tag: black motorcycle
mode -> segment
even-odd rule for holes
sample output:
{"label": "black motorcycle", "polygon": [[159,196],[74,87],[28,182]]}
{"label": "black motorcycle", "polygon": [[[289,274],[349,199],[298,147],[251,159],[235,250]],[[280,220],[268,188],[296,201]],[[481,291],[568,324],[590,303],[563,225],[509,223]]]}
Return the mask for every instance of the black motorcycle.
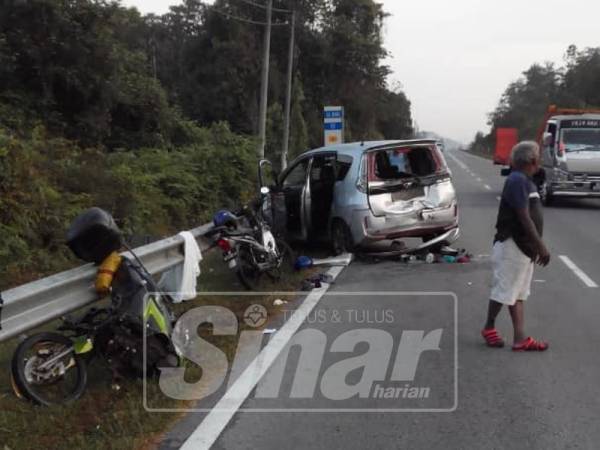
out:
{"label": "black motorcycle", "polygon": [[[77,319],[65,317],[56,332],[43,332],[30,336],[19,344],[13,356],[11,370],[13,389],[18,396],[46,406],[73,401],[82,396],[87,384],[87,367],[94,358],[99,357],[106,361],[113,374],[113,381],[128,376],[140,377],[156,374],[163,367],[174,367],[180,364],[180,358],[171,340],[174,319],[167,305],[169,299],[158,290],[152,277],[132,251],[133,259],[123,258],[114,274],[111,285],[109,306],[99,308],[92,308]],[[73,251],[84,260],[97,262],[121,246],[120,233],[107,213],[96,207],[78,217],[69,244]]]}

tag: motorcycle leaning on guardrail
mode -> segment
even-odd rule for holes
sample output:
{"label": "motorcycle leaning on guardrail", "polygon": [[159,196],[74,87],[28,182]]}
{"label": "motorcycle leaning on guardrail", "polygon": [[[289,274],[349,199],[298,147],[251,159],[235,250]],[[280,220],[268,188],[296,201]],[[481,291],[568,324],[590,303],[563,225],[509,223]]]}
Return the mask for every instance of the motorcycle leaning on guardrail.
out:
{"label": "motorcycle leaning on guardrail", "polygon": [[273,222],[273,215],[270,198],[270,189],[264,185],[263,167],[271,163],[267,160],[260,160],[258,169],[260,192],[258,199],[250,205],[245,207],[237,214],[224,210],[217,212],[213,218],[214,228],[206,235],[213,238],[216,244],[222,251],[223,259],[236,274],[243,286],[250,291],[259,287],[262,275],[266,275],[273,280],[278,280],[286,269],[293,267],[293,252],[289,245],[279,236],[275,236],[268,222],[267,217]]}
{"label": "motorcycle leaning on guardrail", "polygon": [[68,245],[77,256],[85,261],[100,264],[96,281],[96,290],[101,294],[110,294],[110,305],[100,308],[92,308],[77,319],[65,317],[57,332],[42,332],[30,336],[20,343],[14,352],[11,369],[13,389],[18,396],[46,406],[73,401],[82,396],[87,384],[87,367],[94,357],[101,357],[106,361],[113,374],[113,380],[117,380],[126,375],[140,376],[156,374],[162,367],[177,367],[180,362],[179,352],[171,342],[174,319],[166,303],[168,298],[159,291],[150,275],[136,255],[129,249],[134,259],[122,257],[117,251],[124,245],[121,234],[110,214],[98,208],[92,208],[76,218],[69,230],[67,237]]}

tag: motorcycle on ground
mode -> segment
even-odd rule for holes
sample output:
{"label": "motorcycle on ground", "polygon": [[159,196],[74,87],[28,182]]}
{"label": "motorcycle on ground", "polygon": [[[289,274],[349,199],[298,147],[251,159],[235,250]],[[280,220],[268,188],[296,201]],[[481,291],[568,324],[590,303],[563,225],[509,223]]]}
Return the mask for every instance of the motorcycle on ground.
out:
{"label": "motorcycle on ground", "polygon": [[174,319],[167,305],[168,297],[160,293],[151,276],[131,249],[132,259],[122,257],[116,252],[123,244],[121,234],[112,217],[106,212],[98,208],[92,208],[76,218],[68,233],[68,245],[77,256],[86,261],[101,264],[96,282],[96,288],[103,284],[106,293],[110,292],[110,304],[105,307],[90,309],[79,318],[64,317],[56,332],[44,332],[31,335],[19,344],[13,355],[11,367],[12,385],[16,394],[38,404],[48,406],[77,400],[84,392],[87,384],[87,368],[94,358],[103,358],[113,373],[113,381],[126,376],[142,377],[157,374],[162,367],[177,367],[180,363],[180,354],[171,341]]}

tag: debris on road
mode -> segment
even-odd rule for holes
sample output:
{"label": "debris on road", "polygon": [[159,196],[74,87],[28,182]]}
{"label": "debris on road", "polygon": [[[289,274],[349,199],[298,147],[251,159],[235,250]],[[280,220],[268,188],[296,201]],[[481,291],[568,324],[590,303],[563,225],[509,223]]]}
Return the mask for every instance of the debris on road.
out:
{"label": "debris on road", "polygon": [[334,283],[334,279],[332,275],[328,273],[322,273],[318,275],[321,282],[328,284],[332,284]]}
{"label": "debris on road", "polygon": [[[394,251],[374,253],[365,253],[358,255],[364,260],[371,262],[378,262],[384,259],[398,260],[407,264],[415,264],[424,263],[428,264],[443,263],[457,263],[461,264],[470,263],[474,258],[472,254],[468,253],[466,249],[457,249],[447,246],[443,246],[434,250],[433,249],[417,251],[413,251],[406,249],[398,251]],[[391,248],[399,248],[400,246],[397,241],[392,243]]]}
{"label": "debris on road", "polygon": [[442,246],[440,249],[439,253],[442,255],[457,256],[460,252],[460,250],[447,246]]}
{"label": "debris on road", "polygon": [[320,279],[318,277],[314,278],[310,278],[303,280],[301,287],[302,292],[303,291],[309,291],[316,288],[320,288],[322,287]]}
{"label": "debris on road", "polygon": [[263,330],[263,334],[272,334],[276,332],[278,330],[276,329],[271,329],[267,328]]}
{"label": "debris on road", "polygon": [[456,261],[458,263],[469,263],[470,261],[470,256],[465,254],[457,258]]}
{"label": "debris on road", "polygon": [[296,270],[300,270],[308,268],[315,266],[347,266],[351,263],[354,258],[354,255],[350,253],[346,253],[338,256],[328,258],[314,259],[310,257],[306,256],[299,256],[296,260],[294,266]]}
{"label": "debris on road", "polygon": [[301,289],[304,291],[312,290],[313,289],[322,287],[322,283],[329,284],[333,284],[334,282],[333,276],[327,273],[322,273],[303,280]]}
{"label": "debris on road", "polygon": [[335,257],[320,259],[312,259],[312,266],[347,266],[351,263],[354,258],[354,255],[350,253],[346,253]]}

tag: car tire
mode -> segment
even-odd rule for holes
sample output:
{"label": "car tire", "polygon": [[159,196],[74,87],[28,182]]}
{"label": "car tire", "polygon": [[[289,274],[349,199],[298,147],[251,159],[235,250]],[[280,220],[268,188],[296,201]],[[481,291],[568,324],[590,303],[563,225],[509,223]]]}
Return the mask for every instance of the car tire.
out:
{"label": "car tire", "polygon": [[353,252],[354,246],[352,235],[350,230],[348,226],[342,220],[338,219],[333,221],[331,231],[331,244],[334,255],[340,255],[340,254]]}

